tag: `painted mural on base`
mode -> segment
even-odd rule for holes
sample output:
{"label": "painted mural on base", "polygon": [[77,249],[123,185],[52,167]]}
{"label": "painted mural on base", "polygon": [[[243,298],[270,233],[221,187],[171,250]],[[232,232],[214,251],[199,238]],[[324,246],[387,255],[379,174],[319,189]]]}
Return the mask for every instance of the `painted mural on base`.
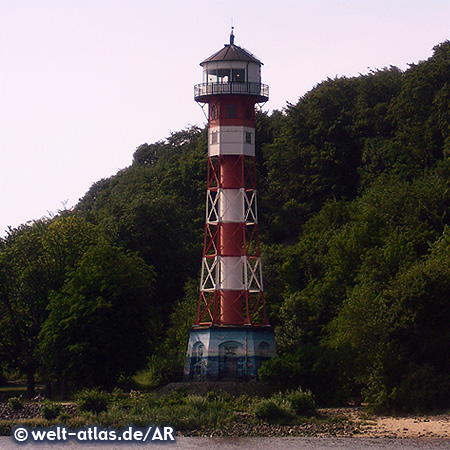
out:
{"label": "painted mural on base", "polygon": [[263,362],[277,355],[273,331],[270,327],[265,328],[243,327],[213,327],[202,329],[191,329],[184,371],[184,381],[257,380],[257,372]]}

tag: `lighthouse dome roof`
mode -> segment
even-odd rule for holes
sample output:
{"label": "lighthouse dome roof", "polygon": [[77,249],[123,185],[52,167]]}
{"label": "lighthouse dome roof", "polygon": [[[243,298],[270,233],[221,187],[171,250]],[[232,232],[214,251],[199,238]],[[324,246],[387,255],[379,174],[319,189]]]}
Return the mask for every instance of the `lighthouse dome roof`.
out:
{"label": "lighthouse dome roof", "polygon": [[230,37],[230,44],[225,44],[223,48],[212,55],[199,64],[202,66],[206,63],[218,61],[241,61],[254,62],[260,65],[264,64],[256,57],[247,50],[234,44],[234,37],[232,34]]}

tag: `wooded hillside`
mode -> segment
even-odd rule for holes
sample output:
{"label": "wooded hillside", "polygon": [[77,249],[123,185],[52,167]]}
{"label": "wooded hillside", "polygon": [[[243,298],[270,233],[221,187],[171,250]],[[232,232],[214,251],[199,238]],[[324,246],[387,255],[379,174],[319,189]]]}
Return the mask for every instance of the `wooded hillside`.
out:
{"label": "wooded hillside", "polygon": [[[450,407],[450,120],[450,41],[437,46],[431,59],[411,66],[404,73],[393,66],[354,78],[327,79],[286,109],[257,115],[257,176],[265,290],[271,323],[275,328],[280,357],[264,364],[260,377],[282,388],[311,388],[320,404],[340,403],[356,397],[392,411]],[[164,141],[142,145],[135,151],[132,165],[108,179],[97,181],[73,210],[12,230],[0,243],[0,371],[20,370],[32,381],[36,375],[45,380],[64,380],[76,387],[99,385],[109,387],[147,365],[155,381],[164,382],[178,375],[182,367],[188,334],[196,309],[203,238],[207,157],[206,130],[193,127],[172,134]]]}

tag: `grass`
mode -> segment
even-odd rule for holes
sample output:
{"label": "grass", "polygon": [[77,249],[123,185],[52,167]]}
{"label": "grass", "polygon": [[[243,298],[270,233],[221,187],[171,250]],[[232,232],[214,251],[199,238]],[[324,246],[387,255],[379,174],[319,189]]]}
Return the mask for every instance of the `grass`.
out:
{"label": "grass", "polygon": [[306,421],[316,421],[320,418],[311,418],[315,412],[315,404],[311,394],[299,390],[291,392],[274,394],[271,398],[261,398],[245,395],[235,398],[229,395],[210,392],[206,396],[190,395],[180,392],[160,397],[153,393],[141,393],[134,390],[127,394],[119,390],[108,393],[96,390],[84,391],[78,396],[78,408],[75,414],[69,414],[53,402],[47,402],[42,411],[42,418],[0,421],[0,434],[9,435],[12,428],[20,423],[32,427],[48,427],[58,424],[62,424],[72,429],[78,429],[95,423],[103,427],[120,429],[130,425],[144,427],[151,424],[157,426],[172,426],[178,431],[227,430],[237,424],[257,425],[261,423],[290,424],[300,424]]}

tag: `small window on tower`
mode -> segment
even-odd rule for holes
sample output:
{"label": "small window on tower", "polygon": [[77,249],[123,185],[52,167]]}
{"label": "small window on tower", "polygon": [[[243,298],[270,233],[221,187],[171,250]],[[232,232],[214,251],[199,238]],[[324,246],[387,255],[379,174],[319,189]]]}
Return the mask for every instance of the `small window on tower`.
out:
{"label": "small window on tower", "polygon": [[226,108],[226,118],[233,119],[237,117],[237,106],[235,105],[227,105]]}
{"label": "small window on tower", "polygon": [[245,132],[245,143],[248,144],[252,144],[252,133],[250,132]]}
{"label": "small window on tower", "polygon": [[218,135],[217,131],[212,131],[211,134],[211,145],[219,143],[218,142]]}
{"label": "small window on tower", "polygon": [[217,119],[218,117],[218,112],[217,105],[211,105],[210,110],[210,119],[213,120]]}

